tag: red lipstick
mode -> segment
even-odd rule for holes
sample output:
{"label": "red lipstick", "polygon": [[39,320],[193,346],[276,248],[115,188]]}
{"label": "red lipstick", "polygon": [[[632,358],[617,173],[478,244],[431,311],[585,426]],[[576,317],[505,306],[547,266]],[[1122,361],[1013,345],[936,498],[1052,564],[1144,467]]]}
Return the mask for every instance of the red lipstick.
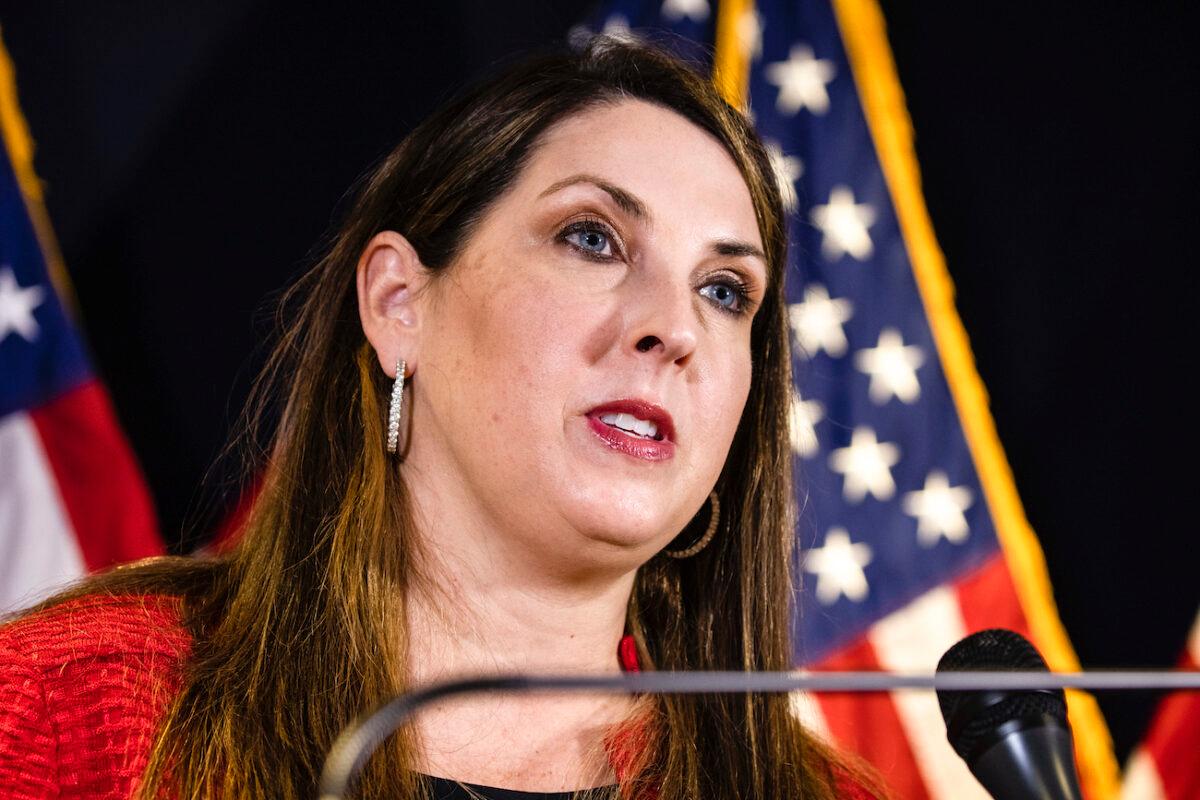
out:
{"label": "red lipstick", "polygon": [[[659,406],[636,399],[623,399],[599,405],[587,413],[588,422],[593,432],[606,446],[635,458],[647,461],[663,461],[673,457],[675,449],[675,431],[670,414]],[[629,431],[602,421],[602,416],[624,414],[655,424],[657,434],[652,438]]]}

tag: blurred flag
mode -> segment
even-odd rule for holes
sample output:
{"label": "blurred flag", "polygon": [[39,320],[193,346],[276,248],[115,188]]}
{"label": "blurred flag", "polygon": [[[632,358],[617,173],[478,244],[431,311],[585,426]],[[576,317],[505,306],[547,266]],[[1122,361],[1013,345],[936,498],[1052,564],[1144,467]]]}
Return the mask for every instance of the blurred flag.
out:
{"label": "blurred flag", "polygon": [[[712,68],[715,82],[732,104],[748,111],[770,152],[790,219],[791,262],[787,288],[796,380],[792,417],[798,485],[801,593],[796,599],[796,664],[807,669],[875,669],[931,672],[945,649],[970,632],[989,627],[1009,627],[1030,637],[1055,670],[1079,668],[1055,609],[1039,545],[1023,513],[953,301],[953,290],[923,202],[907,112],[876,0],[800,0],[752,3],[745,0],[629,0],[605,3],[586,30],[621,36],[649,36]],[[878,766],[899,798],[941,800],[988,797],[945,741],[945,728],[932,692],[882,696],[823,695],[797,702],[797,711],[814,727]],[[1092,697],[1075,693],[1069,700],[1084,791],[1094,800],[1117,796],[1118,772],[1105,724]]]}
{"label": "blurred flag", "polygon": [[[1175,692],[1164,698],[1153,717],[1145,740],[1134,752],[1127,766],[1121,796],[1122,800],[1194,800],[1200,797],[1200,692]],[[1200,670],[1200,614],[1198,614],[1179,665],[1183,670]]]}
{"label": "blurred flag", "polygon": [[0,126],[5,144],[0,159],[0,613],[27,605],[87,571],[162,553],[151,501],[134,458],[118,426],[108,396],[92,372],[76,330],[65,313],[59,291],[66,286],[61,268],[53,282],[47,264],[57,265],[57,256],[32,164],[32,146],[18,106],[11,60],[0,44]]}

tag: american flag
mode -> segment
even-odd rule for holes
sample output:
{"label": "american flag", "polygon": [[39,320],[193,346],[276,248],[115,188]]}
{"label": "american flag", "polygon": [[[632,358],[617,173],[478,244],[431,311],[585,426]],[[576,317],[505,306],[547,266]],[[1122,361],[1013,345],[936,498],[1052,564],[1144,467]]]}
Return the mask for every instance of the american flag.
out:
{"label": "american flag", "polygon": [[47,261],[56,262],[56,253],[32,165],[32,144],[19,111],[11,62],[0,44],[0,126],[5,144],[0,159],[0,613],[25,606],[89,571],[163,552],[151,501],[138,468],[120,429],[106,392],[93,373],[78,334],[51,279]]}
{"label": "american flag", "polygon": [[[970,632],[989,627],[1011,628],[1031,638],[1056,670],[1079,666],[1054,609],[1041,551],[1023,513],[953,301],[953,291],[921,197],[909,123],[877,0],[799,0],[760,3],[700,0],[606,2],[585,28],[620,37],[649,37],[708,67],[728,100],[748,112],[769,150],[790,218],[790,261],[787,286],[796,382],[792,420],[798,492],[801,589],[795,601],[796,665],[808,670],[867,669],[931,672],[945,649]],[[826,695],[797,699],[796,709],[812,728],[874,763],[899,798],[949,800],[988,796],[949,746],[935,696],[915,692],[873,696]],[[1115,798],[1119,775],[1106,729],[1093,698],[1077,694],[1069,698],[1082,784],[1090,798]]]}
{"label": "american flag", "polygon": [[[1121,800],[1193,800],[1200,796],[1200,692],[1174,692],[1164,698],[1157,709],[1143,743],[1134,751],[1126,768]],[[1191,631],[1178,668],[1185,670],[1200,670],[1200,614],[1198,614]]]}

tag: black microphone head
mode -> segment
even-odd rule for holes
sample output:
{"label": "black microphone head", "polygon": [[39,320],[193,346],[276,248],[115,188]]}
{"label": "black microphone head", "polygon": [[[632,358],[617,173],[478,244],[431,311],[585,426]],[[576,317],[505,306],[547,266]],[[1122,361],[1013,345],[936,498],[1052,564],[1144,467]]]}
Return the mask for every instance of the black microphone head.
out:
{"label": "black microphone head", "polygon": [[[1057,724],[1068,728],[1065,698],[1061,690],[1008,691],[994,692],[937,690],[937,694],[943,717],[946,722],[948,739],[957,753],[969,762],[995,740],[997,732],[1017,724]],[[1007,629],[988,629],[967,636],[948,650],[938,662],[937,673],[960,671],[1049,671],[1044,660],[1033,645],[1021,635]]]}

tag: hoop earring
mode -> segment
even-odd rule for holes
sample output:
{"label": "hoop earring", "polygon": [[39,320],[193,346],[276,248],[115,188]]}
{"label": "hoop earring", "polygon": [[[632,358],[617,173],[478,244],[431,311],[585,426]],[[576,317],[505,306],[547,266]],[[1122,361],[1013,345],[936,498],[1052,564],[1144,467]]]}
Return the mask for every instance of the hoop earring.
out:
{"label": "hoop earring", "polygon": [[694,556],[706,547],[714,538],[720,519],[720,500],[715,490],[709,494],[710,516],[708,526],[703,535],[690,546],[682,550],[665,550],[661,551],[667,556],[674,559],[684,559]]}
{"label": "hoop earring", "polygon": [[402,359],[397,359],[396,376],[389,405],[386,445],[388,454],[394,454],[398,453],[400,419],[403,406],[403,395],[405,380],[406,362]]}

